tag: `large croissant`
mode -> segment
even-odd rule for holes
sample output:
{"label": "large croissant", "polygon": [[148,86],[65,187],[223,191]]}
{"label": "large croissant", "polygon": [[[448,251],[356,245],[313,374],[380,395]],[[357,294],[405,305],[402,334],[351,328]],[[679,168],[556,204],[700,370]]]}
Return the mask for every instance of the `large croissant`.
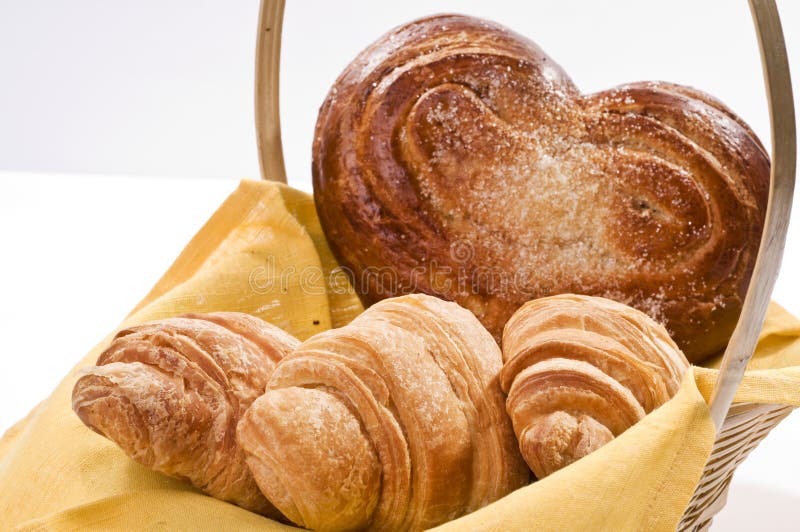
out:
{"label": "large croissant", "polygon": [[573,295],[561,295],[530,301],[516,312],[505,327],[503,338],[504,365],[501,376],[502,387],[508,394],[507,405],[523,456],[537,477],[542,478],[597,449],[621,433],[674,395],[689,364],[663,327],[638,310],[603,298]]}
{"label": "large croissant", "polygon": [[419,530],[441,523],[486,505],[523,485],[530,479],[504,409],[498,377],[502,362],[496,342],[471,313],[457,305],[419,294],[386,300],[371,307],[346,327],[321,333],[304,342],[275,368],[265,394],[254,402],[239,424],[238,437],[260,489],[289,519],[302,526],[318,530],[378,529],[391,530]]}
{"label": "large croissant", "polygon": [[86,425],[118,444],[131,458],[159,472],[189,480],[193,485],[218,498],[232,502],[252,511],[275,517],[280,516],[258,489],[244,461],[244,456],[235,439],[235,428],[242,414],[264,390],[269,376],[276,363],[300,343],[295,338],[262,320],[245,314],[222,312],[202,315],[189,314],[129,328],[119,332],[108,349],[100,355],[96,365],[85,370],[73,389],[73,409]]}

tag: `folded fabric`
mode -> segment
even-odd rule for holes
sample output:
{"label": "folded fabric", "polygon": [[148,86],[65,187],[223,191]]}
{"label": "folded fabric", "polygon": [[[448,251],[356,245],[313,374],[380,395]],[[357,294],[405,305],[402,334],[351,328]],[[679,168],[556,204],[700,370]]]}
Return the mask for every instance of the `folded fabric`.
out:
{"label": "folded fabric", "polygon": [[[120,327],[187,312],[242,311],[256,315],[303,339],[328,328],[344,325],[363,310],[344,273],[338,269],[317,220],[312,199],[306,194],[276,183],[243,181],[187,246],[169,270]],[[91,365],[110,340],[110,334],[67,375],[54,392],[0,439],[0,529],[143,529],[156,528],[196,530],[243,529],[282,530],[291,528],[199,493],[185,483],[150,471],[127,458],[114,444],[87,429],[71,411],[70,395],[80,367]],[[706,403],[713,387],[716,369],[693,367],[674,398],[600,450],[538,482],[517,491],[487,507],[441,527],[450,530],[622,530],[629,529],[674,530],[694,490],[713,445],[714,431]],[[753,361],[735,401],[800,405],[800,323],[775,304],[771,308]]]}

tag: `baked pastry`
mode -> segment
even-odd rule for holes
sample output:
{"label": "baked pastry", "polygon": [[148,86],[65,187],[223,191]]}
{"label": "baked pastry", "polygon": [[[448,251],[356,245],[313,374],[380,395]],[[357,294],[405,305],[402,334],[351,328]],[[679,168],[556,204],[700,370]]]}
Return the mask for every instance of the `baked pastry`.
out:
{"label": "baked pastry", "polygon": [[507,323],[503,336],[504,366],[501,375],[502,388],[508,395],[506,406],[525,459],[537,478],[542,478],[592,452],[613,439],[647,414],[670,399],[677,391],[689,363],[661,325],[639,311],[608,299],[576,295],[559,295],[531,301],[519,309]]}
{"label": "baked pastry", "polygon": [[355,285],[366,305],[399,294],[419,291],[455,301],[472,311],[499,340],[505,322],[525,301],[559,293],[577,293],[607,297],[631,305],[663,323],[689,359],[696,362],[724,348],[737,321],[757,253],[766,207],[770,169],[769,157],[753,132],[723,104],[698,90],[662,82],[635,83],[583,96],[564,71],[531,41],[496,24],[466,16],[446,15],[421,19],[391,31],[361,53],[336,80],[319,113],[313,147],[314,198],[326,236],[340,262],[352,272]]}
{"label": "baked pastry", "polygon": [[324,332],[307,340],[278,364],[270,379],[266,393],[256,400],[241,420],[237,434],[259,488],[283,514],[298,525],[316,530],[421,530],[453,519],[483,506],[528,483],[530,474],[518,451],[498,381],[502,355],[492,337],[471,313],[455,304],[424,295],[412,295],[383,301],[370,308],[345,327]]}
{"label": "baked pastry", "polygon": [[243,454],[235,440],[235,428],[242,414],[264,390],[269,376],[276,363],[300,342],[283,331],[257,318],[243,313],[220,312],[208,314],[191,314],[152,322],[122,330],[98,359],[96,366],[85,369],[75,385],[72,398],[74,411],[88,427],[113,441],[134,460],[156,471],[189,480],[193,485],[211,495],[273,518],[281,516],[259,491],[245,463]]}

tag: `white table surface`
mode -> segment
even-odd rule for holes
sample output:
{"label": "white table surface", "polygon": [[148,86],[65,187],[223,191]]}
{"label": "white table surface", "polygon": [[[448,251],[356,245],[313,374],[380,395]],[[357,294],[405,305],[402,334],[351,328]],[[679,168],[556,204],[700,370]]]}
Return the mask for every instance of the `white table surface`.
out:
{"label": "white table surface", "polygon": [[[85,353],[106,335],[149,290],[197,230],[238,183],[234,180],[151,178],[12,173],[0,173],[0,354],[0,432],[4,431],[50,393],[62,377]],[[798,530],[800,513],[800,414],[795,413],[777,427],[737,470],[726,507],[715,520],[714,530],[752,530],[758,527],[773,530]],[[800,315],[800,216],[793,217],[782,271],[773,297],[791,312]]]}

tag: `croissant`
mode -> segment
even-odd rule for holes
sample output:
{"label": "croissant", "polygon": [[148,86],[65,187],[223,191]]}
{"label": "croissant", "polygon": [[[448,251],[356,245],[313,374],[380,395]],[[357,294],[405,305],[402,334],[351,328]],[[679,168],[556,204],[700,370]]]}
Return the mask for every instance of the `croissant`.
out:
{"label": "croissant", "polygon": [[501,374],[501,386],[508,395],[506,405],[523,456],[537,478],[542,478],[592,452],[613,439],[651,411],[667,401],[676,393],[689,363],[663,327],[641,312],[625,305],[604,298],[574,295],[559,295],[531,301],[519,309],[507,323],[503,336],[504,365]]}
{"label": "croissant", "polygon": [[697,90],[661,82],[633,83],[590,95],[582,94],[564,70],[531,41],[495,23],[465,16],[444,15],[417,20],[389,32],[361,53],[336,80],[319,112],[313,148],[314,195],[323,228],[337,258],[353,275],[355,287],[366,304],[414,290],[453,300],[472,311],[499,341],[505,323],[519,306],[532,299],[566,292],[602,296],[631,305],[663,323],[689,359],[696,362],[724,348],[736,324],[756,259],[766,207],[771,162],[752,130],[719,101]]}
{"label": "croissant", "polygon": [[492,502],[528,482],[530,474],[520,455],[504,406],[498,378],[503,361],[495,341],[471,313],[457,305],[421,294],[385,300],[371,307],[347,326],[314,335],[279,363],[271,377],[265,394],[255,401],[239,423],[237,435],[258,486],[284,515],[298,525],[316,530],[420,530],[455,518]]}
{"label": "croissant", "polygon": [[242,414],[264,390],[275,364],[300,343],[295,338],[258,318],[240,313],[221,312],[208,314],[189,314],[123,329],[98,359],[96,366],[85,369],[73,389],[72,402],[74,411],[88,427],[115,442],[132,459],[156,471],[188,480],[195,486],[213,496],[274,518],[281,516],[260,492],[245,463],[244,456],[235,439],[235,428]]}

